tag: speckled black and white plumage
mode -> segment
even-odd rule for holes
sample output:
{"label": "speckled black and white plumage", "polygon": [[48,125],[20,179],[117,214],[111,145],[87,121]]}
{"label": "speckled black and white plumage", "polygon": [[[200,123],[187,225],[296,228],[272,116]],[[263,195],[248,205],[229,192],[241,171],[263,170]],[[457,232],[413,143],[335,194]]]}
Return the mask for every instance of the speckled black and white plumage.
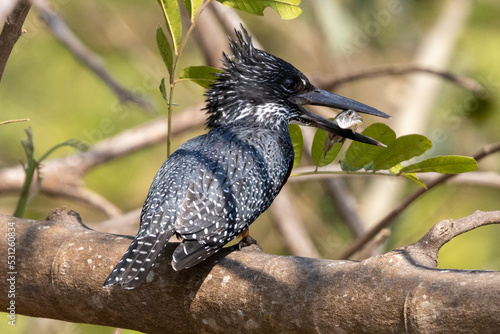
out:
{"label": "speckled black and white plumage", "polygon": [[224,55],[224,70],[206,94],[209,132],[186,142],[173,153],[160,168],[152,184],[142,210],[140,230],[123,257],[103,284],[105,288],[119,283],[123,288],[134,288],[143,281],[170,238],[176,234],[182,241],[172,254],[172,266],[176,271],[191,267],[211,256],[227,243],[236,237],[270,206],[289,176],[294,158],[294,152],[287,126],[292,121],[320,127],[347,137],[372,143],[376,142],[310,113],[292,100],[298,97],[309,102],[311,93],[320,91],[311,85],[304,75],[287,62],[253,47],[250,37],[244,29],[237,34],[238,41],[229,40],[233,56]]}

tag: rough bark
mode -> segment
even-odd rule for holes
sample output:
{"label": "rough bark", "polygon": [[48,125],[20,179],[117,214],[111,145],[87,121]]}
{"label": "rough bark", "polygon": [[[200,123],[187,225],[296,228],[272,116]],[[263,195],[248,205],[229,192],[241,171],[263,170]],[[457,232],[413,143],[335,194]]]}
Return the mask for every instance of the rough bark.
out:
{"label": "rough bark", "polygon": [[[256,245],[241,250],[225,249],[195,268],[175,273],[169,265],[169,256],[163,257],[146,282],[132,291],[119,288],[103,289],[102,283],[128,246],[131,238],[89,230],[73,211],[54,210],[44,222],[1,216],[2,235],[6,235],[9,227],[15,227],[15,268],[7,268],[4,260],[0,284],[2,292],[13,288],[6,278],[15,277],[15,314],[128,328],[150,333],[221,333],[229,331],[247,333],[364,333],[400,332],[421,333],[497,332],[500,327],[500,272],[487,271],[441,270],[433,267],[439,246],[455,235],[484,224],[500,222],[500,212],[481,212],[454,222],[450,220],[441,222],[416,244],[359,262],[317,259],[265,254]],[[0,306],[4,311],[10,302],[5,292],[0,299]],[[7,242],[1,242],[1,254],[7,254]],[[170,254],[176,245],[170,244],[164,254]]]}

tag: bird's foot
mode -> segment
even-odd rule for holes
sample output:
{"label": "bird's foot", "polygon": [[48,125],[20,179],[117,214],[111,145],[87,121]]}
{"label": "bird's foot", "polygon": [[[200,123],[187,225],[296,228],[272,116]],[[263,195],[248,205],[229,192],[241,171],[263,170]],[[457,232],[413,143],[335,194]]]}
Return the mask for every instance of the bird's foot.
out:
{"label": "bird's foot", "polygon": [[245,235],[239,243],[238,245],[241,252],[242,248],[250,246],[256,244],[254,245],[258,245],[257,241],[254,239],[253,239],[249,234]]}

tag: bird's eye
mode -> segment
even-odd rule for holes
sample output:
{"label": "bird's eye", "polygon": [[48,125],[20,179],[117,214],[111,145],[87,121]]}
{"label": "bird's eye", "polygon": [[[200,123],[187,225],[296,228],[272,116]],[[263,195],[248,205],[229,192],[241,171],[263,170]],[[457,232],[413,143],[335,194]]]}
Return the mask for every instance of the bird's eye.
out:
{"label": "bird's eye", "polygon": [[296,78],[294,77],[286,77],[283,82],[283,86],[284,85],[286,89],[293,91],[293,90],[297,89],[298,85],[298,82]]}

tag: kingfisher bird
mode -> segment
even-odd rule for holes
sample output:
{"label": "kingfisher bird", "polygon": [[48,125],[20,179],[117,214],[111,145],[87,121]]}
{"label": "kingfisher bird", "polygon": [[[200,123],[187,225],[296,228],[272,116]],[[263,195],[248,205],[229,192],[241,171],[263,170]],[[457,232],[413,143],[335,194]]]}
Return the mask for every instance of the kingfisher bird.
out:
{"label": "kingfisher bird", "polygon": [[207,133],[189,140],[170,155],[158,171],[153,181],[143,207],[140,219],[140,229],[125,253],[104,283],[105,288],[118,284],[127,289],[135,288],[145,279],[164,247],[175,234],[181,241],[172,254],[171,266],[177,271],[191,267],[205,260],[243,232],[269,207],[289,177],[294,159],[294,150],[288,129],[290,122],[319,128],[339,136],[374,145],[383,145],[375,140],[308,111],[302,105],[317,105],[369,114],[386,118],[390,116],[374,108],[347,98],[314,87],[303,73],[287,62],[253,46],[251,37],[242,25],[241,30],[235,29],[236,39],[228,38],[232,55],[223,54],[223,69],[206,93]]}

